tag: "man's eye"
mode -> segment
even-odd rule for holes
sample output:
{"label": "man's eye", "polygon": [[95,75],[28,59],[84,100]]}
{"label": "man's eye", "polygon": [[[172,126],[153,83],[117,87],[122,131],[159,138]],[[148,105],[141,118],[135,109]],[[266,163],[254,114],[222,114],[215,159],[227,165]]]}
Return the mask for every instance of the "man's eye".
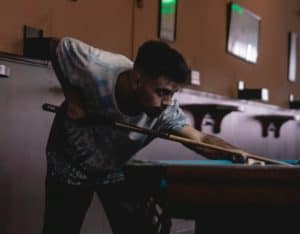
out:
{"label": "man's eye", "polygon": [[156,93],[160,96],[165,96],[170,95],[171,92],[168,90],[167,90],[160,89],[156,90]]}

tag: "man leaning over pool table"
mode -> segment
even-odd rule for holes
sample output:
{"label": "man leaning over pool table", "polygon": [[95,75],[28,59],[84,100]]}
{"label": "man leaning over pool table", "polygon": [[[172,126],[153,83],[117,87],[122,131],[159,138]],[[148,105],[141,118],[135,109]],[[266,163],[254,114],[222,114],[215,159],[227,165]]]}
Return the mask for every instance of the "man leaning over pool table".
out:
{"label": "man leaning over pool table", "polygon": [[[63,90],[65,98],[58,111],[53,122],[47,145],[47,164],[46,189],[43,234],[79,234],[84,217],[95,192],[101,200],[112,230],[113,234],[136,233],[155,233],[152,221],[146,214],[141,201],[135,196],[135,192],[127,190],[124,184],[124,175],[121,168],[136,152],[147,145],[154,138],[139,133],[117,129],[105,124],[83,124],[81,120],[89,116],[101,115],[111,119],[116,120],[146,128],[169,132],[186,138],[230,149],[237,149],[241,154],[242,159],[245,152],[236,148],[217,137],[205,134],[190,126],[184,114],[178,105],[172,105],[172,96],[181,86],[189,75],[190,71],[183,56],[177,51],[164,42],[156,41],[147,41],[140,46],[134,62],[122,55],[99,49],[73,38],[66,37],[59,40],[52,40],[51,59],[54,70]],[[228,158],[228,154],[198,146],[186,145],[190,148],[209,158],[216,159],[223,159]]]}

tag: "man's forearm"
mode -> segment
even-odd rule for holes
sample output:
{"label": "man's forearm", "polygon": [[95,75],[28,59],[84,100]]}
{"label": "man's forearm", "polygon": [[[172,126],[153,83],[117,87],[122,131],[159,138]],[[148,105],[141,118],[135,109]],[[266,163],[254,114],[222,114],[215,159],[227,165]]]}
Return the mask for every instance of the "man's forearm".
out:
{"label": "man's forearm", "polygon": [[[199,146],[195,146],[197,147],[192,147],[193,150],[199,153],[205,157],[212,159],[232,159],[237,156],[235,156],[227,152],[225,152],[218,150],[211,149]],[[204,143],[221,147],[225,149],[231,149],[238,150],[238,148],[234,146],[223,140],[222,139],[212,135],[204,134],[201,140]]]}

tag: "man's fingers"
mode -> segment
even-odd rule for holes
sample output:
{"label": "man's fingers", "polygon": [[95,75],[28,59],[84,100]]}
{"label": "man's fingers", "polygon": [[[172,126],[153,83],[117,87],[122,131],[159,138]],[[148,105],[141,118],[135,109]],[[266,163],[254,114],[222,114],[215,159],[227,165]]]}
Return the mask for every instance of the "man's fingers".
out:
{"label": "man's fingers", "polygon": [[85,117],[86,116],[86,112],[82,108],[78,106],[73,104],[69,104],[67,107],[67,113],[68,117],[70,117],[72,119],[81,119]]}

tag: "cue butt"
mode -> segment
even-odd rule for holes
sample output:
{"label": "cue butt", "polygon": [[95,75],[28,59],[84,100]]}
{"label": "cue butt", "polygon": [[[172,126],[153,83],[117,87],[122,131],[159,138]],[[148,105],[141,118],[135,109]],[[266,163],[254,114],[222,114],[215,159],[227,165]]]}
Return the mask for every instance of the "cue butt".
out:
{"label": "cue butt", "polygon": [[51,104],[46,103],[42,105],[42,108],[43,110],[55,113],[59,112],[58,111],[59,107]]}

